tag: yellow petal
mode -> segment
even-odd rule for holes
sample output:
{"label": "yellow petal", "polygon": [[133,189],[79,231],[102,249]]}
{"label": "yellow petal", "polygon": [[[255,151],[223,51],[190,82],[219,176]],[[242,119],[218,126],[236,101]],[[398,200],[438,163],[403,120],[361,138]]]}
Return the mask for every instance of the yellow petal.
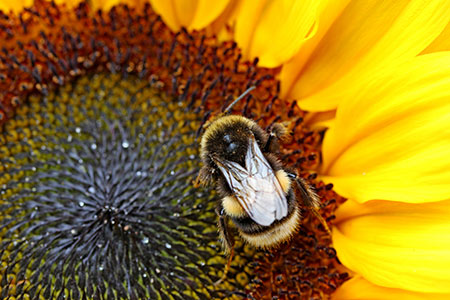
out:
{"label": "yellow petal", "polygon": [[295,70],[295,66],[290,67],[291,77],[296,79],[292,86],[287,85],[283,87],[285,94],[300,100],[299,104],[303,109],[313,111],[321,111],[335,109],[340,100],[344,99],[354,92],[361,84],[361,79],[400,60],[408,59],[417,55],[424,49],[440,34],[450,21],[450,1],[446,0],[378,1],[351,1],[330,28],[311,54],[306,64]]}
{"label": "yellow petal", "polygon": [[314,129],[326,128],[330,128],[334,122],[336,113],[335,109],[331,111],[321,112],[314,112],[306,114],[305,118],[304,119],[304,124]]}
{"label": "yellow petal", "polygon": [[[192,30],[196,29],[198,30],[203,28],[207,26],[211,23],[224,11],[227,6],[231,0],[216,0],[213,2],[209,0],[199,0],[197,4],[196,10],[193,18],[191,23],[187,27]],[[211,4],[214,3],[214,5]]]}
{"label": "yellow petal", "polygon": [[215,1],[199,0],[178,0],[172,1],[150,0],[153,9],[159,14],[160,14],[164,22],[174,31],[178,31],[181,27],[185,27],[191,30],[196,29],[202,29],[214,21],[225,9],[231,0],[219,0]]}
{"label": "yellow petal", "polygon": [[1,10],[7,13],[8,12],[12,11],[15,13],[17,13],[21,11],[25,7],[31,7],[34,1],[32,0],[19,0],[15,1],[7,0],[3,0],[1,1],[0,2],[0,10]]}
{"label": "yellow petal", "polygon": [[313,59],[311,56],[315,49],[334,22],[340,15],[350,1],[351,0],[322,0],[318,8],[318,22],[317,31],[315,35],[306,41],[294,57],[283,65],[280,76],[281,86],[281,93],[282,97],[287,98],[290,93],[292,88],[301,75],[301,71],[309,60]]}
{"label": "yellow petal", "polygon": [[[125,1],[117,0],[93,0],[90,2],[94,10],[96,10],[101,9],[105,11],[120,3],[124,2]],[[66,1],[65,1],[66,3],[68,2]]]}
{"label": "yellow petal", "polygon": [[406,300],[446,300],[450,299],[450,294],[425,293],[413,292],[401,289],[388,288],[375,285],[366,280],[362,276],[357,276],[344,283],[340,288],[333,293],[332,298],[334,300]]}
{"label": "yellow petal", "polygon": [[177,31],[183,26],[177,12],[184,8],[186,9],[181,15],[184,21],[188,22],[192,19],[195,12],[196,5],[196,0],[190,0],[170,1],[150,0],[151,5],[154,10],[161,16],[166,25],[174,31]]}
{"label": "yellow petal", "polygon": [[408,202],[423,202],[450,199],[450,52],[440,52],[417,57],[383,74],[369,79],[354,96],[348,98],[339,105],[333,127],[326,132],[323,145],[323,180],[334,184],[335,190],[343,196],[362,202],[374,199],[392,200]]}
{"label": "yellow petal", "polygon": [[206,27],[206,31],[208,35],[215,35],[219,41],[228,41],[234,39],[234,24],[236,17],[237,13],[242,2],[238,0],[230,0],[228,4],[219,16],[211,23]]}
{"label": "yellow petal", "polygon": [[[53,0],[54,2],[55,3],[60,5],[63,4],[67,6],[68,7],[74,7],[78,5],[79,5],[80,2],[84,0],[75,0],[71,1],[63,0]],[[96,0],[88,2],[91,3],[93,7],[97,7],[96,6],[94,3],[99,0]],[[33,1],[32,0],[29,2],[33,3]],[[46,1],[50,1],[52,0],[48,0]],[[100,8],[99,6],[98,8]]]}
{"label": "yellow petal", "polygon": [[341,206],[336,215],[338,223],[333,230],[333,243],[340,260],[346,267],[362,276],[374,284],[391,288],[398,288],[417,292],[438,293],[450,293],[450,200],[431,203],[414,204],[386,201],[372,201],[362,204],[349,200]]}
{"label": "yellow petal", "polygon": [[316,28],[317,8],[320,1],[310,0],[299,1],[293,0],[245,0],[242,4],[236,18],[236,28],[235,39],[243,50],[245,58],[252,59],[259,56],[260,66],[269,67],[275,67],[290,59],[300,48],[305,41],[314,35]]}
{"label": "yellow petal", "polygon": [[449,23],[439,36],[420,54],[424,54],[441,51],[446,51],[450,50],[450,23]]}

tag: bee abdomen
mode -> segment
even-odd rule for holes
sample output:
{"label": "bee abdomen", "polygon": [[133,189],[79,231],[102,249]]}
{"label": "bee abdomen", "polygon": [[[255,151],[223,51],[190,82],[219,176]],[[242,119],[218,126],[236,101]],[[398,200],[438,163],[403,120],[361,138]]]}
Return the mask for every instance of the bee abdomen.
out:
{"label": "bee abdomen", "polygon": [[275,222],[269,226],[262,226],[254,222],[249,217],[239,218],[231,218],[243,239],[253,246],[261,248],[270,248],[282,242],[290,239],[293,234],[297,231],[300,223],[300,215],[299,208],[296,206],[284,219]]}

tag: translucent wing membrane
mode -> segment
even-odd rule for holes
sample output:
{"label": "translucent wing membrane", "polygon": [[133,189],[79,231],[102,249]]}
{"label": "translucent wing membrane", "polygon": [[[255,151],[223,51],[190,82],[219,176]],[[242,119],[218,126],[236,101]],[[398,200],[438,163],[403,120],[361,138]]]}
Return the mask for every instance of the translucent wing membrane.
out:
{"label": "translucent wing membrane", "polygon": [[235,162],[221,159],[217,157],[213,157],[214,162],[216,163],[226,179],[229,186],[240,204],[248,215],[257,223],[264,226],[270,226],[275,220],[279,220],[287,215],[287,200],[282,188],[275,175],[273,170],[261,151],[253,135],[250,138],[245,160],[245,168]]}

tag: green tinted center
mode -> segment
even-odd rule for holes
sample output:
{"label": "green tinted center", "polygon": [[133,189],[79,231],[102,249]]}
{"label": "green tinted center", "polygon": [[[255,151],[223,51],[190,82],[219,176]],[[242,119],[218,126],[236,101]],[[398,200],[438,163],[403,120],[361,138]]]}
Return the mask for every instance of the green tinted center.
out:
{"label": "green tinted center", "polygon": [[199,125],[198,116],[187,111],[184,103],[166,97],[152,84],[133,77],[124,78],[114,75],[96,75],[82,78],[55,91],[43,99],[31,96],[29,105],[20,107],[15,118],[7,122],[0,148],[2,168],[0,176],[1,186],[2,224],[1,239],[3,272],[2,299],[12,294],[47,299],[65,295],[72,299],[86,297],[113,299],[157,298],[170,295],[175,298],[181,299],[211,296],[211,285],[223,267],[218,239],[213,199],[211,193],[193,188],[192,182],[198,174],[199,164],[197,156],[198,147],[195,135]]}

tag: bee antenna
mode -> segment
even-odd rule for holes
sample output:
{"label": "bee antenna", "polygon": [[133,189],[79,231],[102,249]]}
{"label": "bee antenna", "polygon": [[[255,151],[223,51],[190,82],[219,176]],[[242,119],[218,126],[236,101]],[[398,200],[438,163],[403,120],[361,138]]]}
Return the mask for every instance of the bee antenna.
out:
{"label": "bee antenna", "polygon": [[203,129],[204,129],[208,126],[207,121],[211,113],[211,111],[207,111],[204,116],[198,129],[196,133],[196,138],[198,138]]}
{"label": "bee antenna", "polygon": [[224,110],[222,114],[227,114],[232,108],[235,104],[241,100],[248,94],[256,88],[256,86],[251,86],[246,90],[237,98]]}
{"label": "bee antenna", "polygon": [[201,124],[202,124],[197,131],[196,134],[197,138],[199,136],[202,130],[206,130],[206,128],[210,126],[211,122],[212,123],[219,118],[227,114],[232,108],[235,104],[241,100],[252,91],[257,87],[255,85],[250,87],[246,90],[237,98],[221,113],[213,117],[212,120],[208,120],[211,113],[211,111],[208,111],[204,116]]}

